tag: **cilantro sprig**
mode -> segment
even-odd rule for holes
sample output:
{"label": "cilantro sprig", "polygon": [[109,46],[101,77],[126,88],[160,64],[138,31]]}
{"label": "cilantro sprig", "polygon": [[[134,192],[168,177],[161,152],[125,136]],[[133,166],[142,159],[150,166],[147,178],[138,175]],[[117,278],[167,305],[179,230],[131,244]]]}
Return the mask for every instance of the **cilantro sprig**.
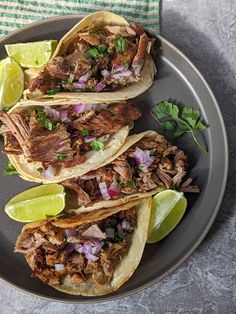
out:
{"label": "cilantro sprig", "polygon": [[201,113],[199,109],[191,108],[193,107],[186,106],[182,108],[175,104],[170,101],[162,101],[156,105],[154,112],[154,118],[158,120],[164,130],[173,132],[173,135],[176,139],[185,133],[190,133],[194,141],[198,147],[202,152],[207,153],[207,149],[201,144],[196,135],[196,131],[201,132],[205,131],[207,127],[203,121],[201,121]]}
{"label": "cilantro sprig", "polygon": [[104,143],[98,140],[93,140],[90,145],[92,149],[92,150],[99,151],[103,149],[104,147]]}
{"label": "cilantro sprig", "polygon": [[16,169],[9,161],[5,168],[4,173],[4,175],[9,175],[18,174],[17,170]]}

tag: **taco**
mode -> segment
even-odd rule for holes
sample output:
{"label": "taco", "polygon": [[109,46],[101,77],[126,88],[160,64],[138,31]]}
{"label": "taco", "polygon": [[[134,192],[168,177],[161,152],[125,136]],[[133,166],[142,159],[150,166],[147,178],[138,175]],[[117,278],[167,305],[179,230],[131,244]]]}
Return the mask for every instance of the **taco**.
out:
{"label": "taco", "polygon": [[59,182],[75,176],[80,176],[93,169],[97,168],[102,163],[113,156],[123,145],[134,120],[138,119],[141,115],[140,111],[130,103],[101,104],[87,103],[68,104],[67,102],[55,101],[39,103],[31,101],[27,101],[14,106],[8,113],[0,112],[0,120],[3,124],[0,129],[0,133],[4,134],[5,140],[5,149],[3,152],[7,154],[11,163],[15,166],[21,177],[29,181],[48,183]]}
{"label": "taco", "polygon": [[131,202],[125,205],[78,215],[71,218],[55,218],[25,225],[16,242],[15,252],[23,253],[33,272],[32,276],[37,277],[54,288],[63,292],[76,295],[92,296],[96,296],[114,292],[129,279],[137,267],[141,259],[146,241],[147,237],[151,206],[151,199],[147,198],[142,201]]}
{"label": "taco", "polygon": [[85,100],[93,102],[94,100],[111,101],[118,101],[133,98],[143,93],[152,85],[156,71],[155,65],[150,54],[155,39],[148,36],[142,26],[137,24],[130,24],[122,17],[110,12],[102,11],[91,14],[84,18],[69,31],[60,41],[56,50],[51,59],[44,67],[40,74],[31,71],[32,78],[28,85],[28,90],[26,94],[28,98],[47,96],[45,97],[62,98],[76,98],[83,102]]}
{"label": "taco", "polygon": [[117,206],[131,201],[141,199],[155,194],[165,189],[175,189],[184,192],[199,192],[199,187],[191,185],[192,180],[187,174],[187,156],[182,150],[175,146],[173,146],[161,135],[153,131],[147,131],[142,133],[128,136],[122,148],[109,160],[108,160],[98,168],[80,176],[66,180],[62,183],[67,189],[67,207],[71,212],[78,213],[89,211],[105,207]]}

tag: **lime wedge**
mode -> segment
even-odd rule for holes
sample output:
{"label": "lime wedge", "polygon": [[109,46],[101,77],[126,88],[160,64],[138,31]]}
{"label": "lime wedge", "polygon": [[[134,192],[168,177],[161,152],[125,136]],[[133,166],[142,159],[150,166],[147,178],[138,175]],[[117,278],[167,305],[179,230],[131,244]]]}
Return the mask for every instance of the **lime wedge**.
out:
{"label": "lime wedge", "polygon": [[57,45],[57,41],[55,40],[50,40],[46,41],[34,42],[26,43],[22,43],[6,45],[5,46],[8,56],[12,57],[17,62],[23,67],[28,68],[36,67],[40,67],[47,63],[50,59]]}
{"label": "lime wedge", "polygon": [[149,227],[147,243],[154,243],[159,241],[171,232],[181,220],[185,212],[187,205],[187,201],[182,192],[178,192],[173,190],[166,190],[156,194],[153,198],[152,207],[150,220]]}
{"label": "lime wedge", "polygon": [[12,106],[20,99],[23,92],[24,86],[24,75],[22,70],[18,63],[16,62],[12,59],[8,57],[0,61],[0,110],[11,107]]}
{"label": "lime wedge", "polygon": [[8,216],[12,219],[21,222],[32,222],[44,219],[50,216],[54,216],[60,213],[64,209],[65,205],[65,198],[64,187],[60,185],[56,184],[50,184],[48,185],[38,186],[27,190],[17,195],[10,200],[5,206],[5,211]]}

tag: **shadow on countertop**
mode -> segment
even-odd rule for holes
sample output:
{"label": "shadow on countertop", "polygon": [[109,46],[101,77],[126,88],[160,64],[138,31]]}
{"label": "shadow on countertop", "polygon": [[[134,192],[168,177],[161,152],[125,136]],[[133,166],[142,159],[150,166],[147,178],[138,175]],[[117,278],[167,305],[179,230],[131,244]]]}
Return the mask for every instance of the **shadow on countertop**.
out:
{"label": "shadow on countertop", "polygon": [[[216,97],[224,119],[228,138],[229,150],[229,167],[227,184],[223,200],[219,212],[215,221],[204,241],[209,242],[217,231],[225,225],[234,215],[236,200],[236,184],[234,184],[236,175],[236,88],[236,68],[231,68],[229,64],[221,52],[206,35],[187,23],[182,16],[171,10],[169,10],[162,25],[162,36],[171,42],[178,48],[192,61],[202,74],[208,83]],[[230,39],[229,46],[233,44]],[[228,48],[224,46],[224,51]],[[229,245],[233,247],[233,242]]]}

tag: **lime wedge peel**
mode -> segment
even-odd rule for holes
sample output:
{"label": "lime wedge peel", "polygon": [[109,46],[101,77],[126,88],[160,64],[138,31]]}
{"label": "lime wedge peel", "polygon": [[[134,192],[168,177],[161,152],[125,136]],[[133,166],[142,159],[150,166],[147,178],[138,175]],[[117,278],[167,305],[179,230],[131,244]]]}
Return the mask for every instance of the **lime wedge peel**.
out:
{"label": "lime wedge peel", "polygon": [[0,110],[4,109],[9,108],[12,106],[20,99],[24,89],[24,76],[23,71],[19,64],[9,57],[6,58],[0,61]]}
{"label": "lime wedge peel", "polygon": [[39,186],[29,189],[21,193],[14,197],[6,204],[5,209],[6,214],[12,219],[16,221],[23,222],[32,222],[44,219],[50,216],[54,216],[60,213],[64,209],[65,205],[65,196],[64,187],[60,185],[56,184],[48,184],[50,185]]}
{"label": "lime wedge peel", "polygon": [[52,55],[56,48],[57,44],[57,40],[48,40],[44,41],[24,43],[19,43],[15,44],[5,45],[5,48],[9,57],[11,57],[23,67],[26,68],[37,68],[41,67],[49,61]]}
{"label": "lime wedge peel", "polygon": [[187,201],[182,192],[178,192],[173,190],[166,190],[156,194],[153,198],[152,207],[150,220],[147,243],[154,243],[159,241],[169,234],[177,225],[179,223],[183,216],[187,207]]}

